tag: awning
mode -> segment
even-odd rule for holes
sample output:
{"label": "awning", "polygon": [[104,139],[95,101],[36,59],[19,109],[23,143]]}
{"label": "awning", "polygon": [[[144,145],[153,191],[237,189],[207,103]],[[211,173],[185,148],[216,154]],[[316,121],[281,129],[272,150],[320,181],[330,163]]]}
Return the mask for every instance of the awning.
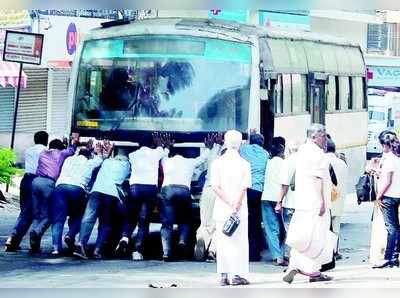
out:
{"label": "awning", "polygon": [[[0,85],[5,88],[11,86],[15,88],[17,87],[18,83],[19,67],[20,67],[18,63],[2,61],[0,61]],[[27,76],[22,70],[21,81],[21,88],[26,88],[27,86]]]}

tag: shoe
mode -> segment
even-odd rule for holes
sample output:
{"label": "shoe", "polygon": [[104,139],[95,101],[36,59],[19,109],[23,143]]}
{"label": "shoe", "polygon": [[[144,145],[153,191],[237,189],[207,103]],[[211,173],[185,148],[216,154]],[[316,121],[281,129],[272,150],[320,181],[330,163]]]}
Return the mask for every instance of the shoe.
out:
{"label": "shoe", "polygon": [[208,253],[207,260],[205,261],[209,262],[214,263],[216,262],[216,253],[212,251],[209,251]]}
{"label": "shoe", "polygon": [[132,257],[133,261],[142,261],[144,259],[142,254],[136,251],[134,253],[133,251]]}
{"label": "shoe", "polygon": [[229,286],[230,284],[229,279],[226,277],[222,278],[221,278],[220,282],[220,286]]}
{"label": "shoe", "polygon": [[101,250],[99,248],[95,248],[95,249],[93,253],[93,258],[97,260],[100,260],[104,258],[102,254],[101,255]]}
{"label": "shoe", "polygon": [[162,258],[163,261],[166,262],[172,262],[173,260],[171,256],[169,255],[163,255]]}
{"label": "shoe", "polygon": [[67,252],[71,254],[76,250],[75,242],[74,241],[70,236],[66,235],[64,238],[64,243],[66,244],[67,248]]}
{"label": "shoe", "polygon": [[324,274],[320,274],[319,276],[315,277],[310,277],[309,280],[310,283],[315,282],[323,282],[330,281],[334,278]]}
{"label": "shoe", "polygon": [[236,276],[232,279],[231,284],[232,285],[248,285],[251,283],[248,280],[239,276]]}
{"label": "shoe", "polygon": [[51,255],[56,256],[60,256],[60,254],[58,250],[53,250],[51,253]]}
{"label": "shoe", "polygon": [[400,267],[400,264],[399,259],[396,259],[392,260],[392,262],[393,266]]}
{"label": "shoe", "polygon": [[390,267],[390,268],[394,266],[398,266],[396,265],[390,260],[382,260],[382,261],[376,264],[371,268],[376,269],[380,269]]}
{"label": "shoe", "polygon": [[13,237],[9,237],[6,242],[5,245],[5,252],[16,252],[16,251],[21,249],[17,243],[15,243],[15,239]]}
{"label": "shoe", "polygon": [[178,246],[178,256],[180,260],[187,260],[189,259],[189,255],[188,246],[184,243],[179,243]]}
{"label": "shoe", "polygon": [[129,246],[127,241],[122,239],[121,239],[116,249],[116,254],[119,256],[127,256],[129,254],[128,250]]}
{"label": "shoe", "polygon": [[290,270],[283,278],[283,282],[284,281],[290,284],[293,282],[295,275],[299,273],[300,272],[296,269],[294,269]]}
{"label": "shoe", "polygon": [[33,253],[39,253],[41,250],[40,245],[41,239],[39,235],[34,231],[31,231],[30,234],[30,252]]}
{"label": "shoe", "polygon": [[204,261],[205,259],[205,254],[206,250],[205,243],[203,239],[198,239],[195,245],[194,252],[194,257],[196,261]]}
{"label": "shoe", "polygon": [[280,258],[273,260],[272,263],[274,266],[282,266],[287,267],[289,265],[288,261],[287,261],[283,258]]}
{"label": "shoe", "polygon": [[88,260],[84,246],[80,244],[78,244],[78,246],[77,244],[74,252],[73,255],[79,258],[84,260]]}

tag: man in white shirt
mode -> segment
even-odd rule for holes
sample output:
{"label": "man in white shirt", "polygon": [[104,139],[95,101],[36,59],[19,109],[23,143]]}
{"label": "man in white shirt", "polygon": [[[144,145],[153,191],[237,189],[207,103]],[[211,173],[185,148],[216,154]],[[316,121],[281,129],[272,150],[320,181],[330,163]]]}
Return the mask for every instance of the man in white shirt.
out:
{"label": "man in white shirt", "polygon": [[86,188],[91,178],[93,171],[103,163],[102,148],[102,143],[97,143],[95,148],[96,156],[92,158],[91,150],[87,148],[81,148],[78,154],[67,158],[63,164],[60,175],[56,182],[56,186],[52,196],[50,207],[52,222],[52,227],[53,255],[59,255],[62,251],[62,235],[65,222],[69,215],[68,225],[70,229],[64,238],[64,241],[68,248],[68,252],[73,253],[75,246],[75,237],[79,232],[82,217],[87,203],[86,196]]}
{"label": "man in white shirt", "polygon": [[216,195],[212,188],[210,179],[211,163],[221,155],[223,140],[223,133],[219,133],[213,137],[215,137],[215,142],[208,156],[207,163],[207,173],[205,182],[200,199],[200,226],[196,233],[196,243],[194,251],[194,256],[197,261],[205,260],[208,257],[210,261],[215,261],[216,255],[216,251],[215,238],[213,241],[213,237],[215,230],[215,221],[213,218],[213,211]]}
{"label": "man in white shirt", "polygon": [[[336,148],[335,143],[331,140],[327,140],[326,156],[330,165],[331,165],[336,177],[337,183],[336,187],[337,191],[337,195],[331,204],[331,211],[332,231],[336,234],[339,239],[341,216],[343,215],[345,203],[346,196],[347,194],[346,185],[348,177],[348,167],[346,163],[340,158],[336,154]],[[337,247],[335,254],[335,258],[338,260],[342,258],[338,250],[339,241]]]}
{"label": "man in white shirt", "polygon": [[[96,178],[88,198],[88,202],[84,213],[80,229],[79,238],[79,242],[74,253],[74,255],[82,259],[87,259],[86,250],[89,239],[97,218],[99,218],[99,228],[93,257],[97,259],[102,259],[105,252],[113,246],[110,240],[112,236],[116,236],[120,239],[121,235],[121,231],[112,235],[113,229],[119,222],[123,220],[125,211],[123,202],[121,186],[131,173],[129,159],[124,155],[118,154],[114,157],[105,159],[102,164]],[[112,147],[107,150],[112,151]],[[116,244],[112,249],[114,251]]]}
{"label": "man in white shirt", "polygon": [[158,179],[159,163],[162,158],[168,157],[169,151],[168,147],[164,149],[162,139],[166,140],[167,136],[154,133],[151,140],[145,136],[141,141],[139,149],[129,154],[129,158],[131,165],[131,174],[129,182],[130,186],[129,196],[126,198],[125,203],[127,216],[122,233],[122,237],[117,248],[117,254],[122,255],[126,255],[128,251],[128,244],[136,225],[138,221],[138,230],[134,247],[133,260],[138,261],[143,260],[143,245],[149,232],[149,218],[152,210],[156,204]]}
{"label": "man in white shirt", "polygon": [[48,142],[48,134],[44,131],[39,131],[34,134],[34,141],[35,145],[29,148],[25,152],[25,174],[21,181],[20,188],[20,212],[13,230],[10,236],[5,243],[6,251],[10,252],[18,250],[21,241],[31,225],[33,220],[32,199],[32,182],[36,175],[36,171],[38,164],[39,156],[42,151],[46,149]]}
{"label": "man in white shirt", "polygon": [[284,154],[285,148],[282,144],[276,143],[272,143],[270,150],[271,158],[268,162],[265,171],[266,175],[265,176],[264,188],[261,199],[262,201],[262,217],[265,235],[270,253],[271,253],[274,265],[283,266],[287,266],[287,262],[284,258],[284,248],[281,242],[283,231],[281,228],[282,220],[281,216],[274,210],[280,197],[281,190],[280,173],[282,169],[284,161]]}
{"label": "man in white shirt", "polygon": [[320,124],[312,124],[307,131],[308,141],[299,147],[297,159],[295,181],[295,211],[290,224],[286,242],[291,248],[291,253],[288,272],[283,279],[286,282],[291,283],[298,272],[309,277],[310,282],[328,281],[333,278],[320,273],[321,266],[326,263],[331,262],[337,239],[336,235],[330,232],[330,216],[329,211],[331,199],[331,180],[329,174],[329,166],[326,159],[324,151],[326,144],[326,134],[325,127]]}
{"label": "man in white shirt", "polygon": [[213,146],[213,139],[209,135],[205,140],[206,149],[196,158],[186,158],[181,155],[176,155],[171,158],[163,158],[161,162],[164,174],[164,178],[160,194],[160,214],[162,226],[161,229],[161,234],[163,250],[163,260],[168,262],[172,260],[172,238],[173,224],[178,222],[179,228],[179,247],[178,257],[183,259],[188,257],[189,254],[187,245],[190,231],[190,225],[192,218],[192,200],[190,190],[191,181],[195,168],[199,166],[206,161],[210,150]]}
{"label": "man in white shirt", "polygon": [[[280,175],[280,179],[281,187],[280,196],[275,208],[275,211],[282,215],[283,224],[286,234],[288,231],[290,222],[293,215],[295,211],[295,185],[294,183],[296,166],[297,154],[298,148],[300,144],[296,142],[290,142],[288,145],[288,151],[289,155],[284,159],[281,170]],[[285,259],[289,259],[290,247],[285,244],[284,251],[284,255]]]}
{"label": "man in white shirt", "polygon": [[[250,282],[245,278],[249,271],[249,253],[248,230],[248,215],[247,190],[252,184],[251,168],[250,163],[240,156],[238,151],[242,141],[242,134],[235,130],[230,130],[224,134],[224,141],[227,151],[220,157],[213,162],[211,170],[211,184],[217,196],[215,203],[213,216],[216,222],[216,230],[215,234],[217,246],[217,273],[221,275],[220,286],[232,285],[246,285]],[[225,223],[230,217],[234,212],[239,218],[240,222],[236,230],[229,236],[223,233],[223,227]]]}

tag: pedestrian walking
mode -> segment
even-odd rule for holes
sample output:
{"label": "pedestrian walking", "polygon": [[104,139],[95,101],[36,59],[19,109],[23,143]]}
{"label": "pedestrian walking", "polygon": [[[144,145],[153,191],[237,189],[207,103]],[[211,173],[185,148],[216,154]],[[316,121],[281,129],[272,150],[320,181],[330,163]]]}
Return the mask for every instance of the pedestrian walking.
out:
{"label": "pedestrian walking", "polygon": [[20,184],[20,212],[10,236],[5,243],[5,250],[8,252],[13,252],[20,249],[20,243],[28,230],[32,223],[33,217],[32,188],[32,181],[36,178],[36,174],[40,153],[45,150],[48,144],[48,134],[44,131],[39,131],[34,134],[34,146],[28,148],[24,153],[25,167],[25,173]]}
{"label": "pedestrian walking", "polygon": [[42,151],[39,157],[37,170],[36,173],[37,177],[33,180],[32,185],[33,218],[32,226],[30,232],[30,240],[31,252],[39,252],[41,239],[43,235],[50,225],[51,224],[50,203],[51,198],[55,185],[55,183],[58,178],[65,159],[74,154],[79,142],[79,134],[75,133],[72,133],[72,143],[68,148],[64,149],[65,148],[61,140],[57,139],[52,140],[49,145],[49,149]]}
{"label": "pedestrian walking", "polygon": [[[217,196],[215,202],[213,216],[216,222],[216,230],[215,234],[217,247],[217,273],[221,275],[220,286],[233,285],[245,285],[250,283],[245,277],[249,274],[249,253],[248,228],[247,189],[251,187],[251,168],[249,163],[239,155],[238,151],[242,141],[242,136],[240,132],[234,130],[230,130],[224,134],[224,144],[227,149],[225,153],[213,162],[211,170],[211,184]],[[223,233],[224,225],[233,213],[241,220],[235,232],[230,236]]]}
{"label": "pedestrian walking", "polygon": [[240,155],[251,164],[252,184],[247,191],[248,209],[249,215],[248,219],[249,227],[249,237],[250,261],[259,261],[261,258],[260,254],[262,245],[263,233],[261,224],[262,220],[261,203],[261,199],[264,186],[265,176],[265,171],[270,155],[263,147],[264,143],[264,138],[261,134],[251,133],[249,139],[249,143],[241,145],[240,150]]}
{"label": "pedestrian walking", "polygon": [[378,188],[376,199],[378,206],[382,209],[383,217],[387,232],[387,242],[385,252],[384,259],[376,263],[372,268],[381,268],[399,266],[400,236],[399,214],[398,209],[400,205],[400,159],[394,154],[393,149],[398,141],[397,137],[391,134],[383,134],[379,139],[383,149],[384,154],[381,159],[380,166],[381,167],[377,182]]}
{"label": "pedestrian walking", "polygon": [[291,248],[291,253],[287,273],[282,280],[291,284],[295,275],[299,273],[309,276],[309,282],[330,281],[332,278],[320,272],[321,266],[332,261],[334,249],[336,245],[336,236],[330,230],[330,216],[329,212],[331,196],[331,182],[329,174],[329,167],[324,152],[326,145],[326,134],[325,127],[320,124],[312,124],[307,131],[307,135],[308,139],[306,143],[300,146],[297,158],[295,180],[295,211],[290,224],[286,242]]}

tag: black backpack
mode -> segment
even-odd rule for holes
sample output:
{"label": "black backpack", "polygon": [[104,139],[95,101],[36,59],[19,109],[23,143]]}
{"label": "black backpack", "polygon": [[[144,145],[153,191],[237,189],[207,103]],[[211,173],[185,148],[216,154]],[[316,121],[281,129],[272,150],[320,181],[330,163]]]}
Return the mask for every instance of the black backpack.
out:
{"label": "black backpack", "polygon": [[355,187],[356,187],[357,202],[360,204],[363,202],[368,202],[375,201],[376,199],[375,185],[374,180],[374,176],[369,174],[365,174],[360,177],[358,182]]}

